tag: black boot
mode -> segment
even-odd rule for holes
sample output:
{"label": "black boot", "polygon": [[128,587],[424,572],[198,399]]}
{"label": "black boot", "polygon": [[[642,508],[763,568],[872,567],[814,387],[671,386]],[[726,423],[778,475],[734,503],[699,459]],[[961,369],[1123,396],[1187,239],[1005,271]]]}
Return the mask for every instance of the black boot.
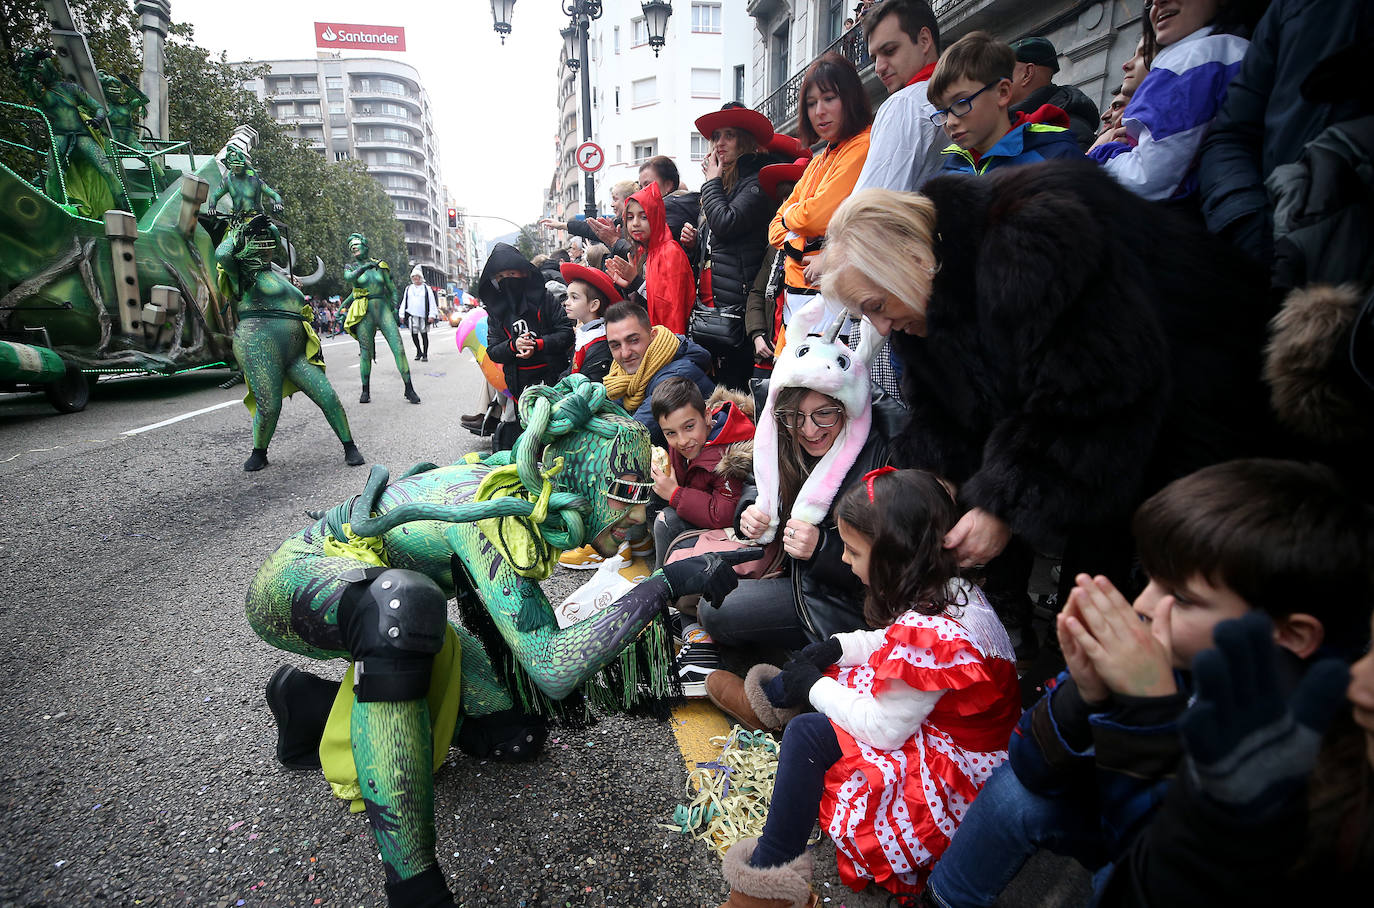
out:
{"label": "black boot", "polygon": [[370,383],[365,381],[362,385],[361,393],[359,401],[361,403],[370,403]]}
{"label": "black boot", "polygon": [[385,890],[389,908],[450,908],[455,904],[442,872],[436,865],[415,876],[396,883],[386,883]]}
{"label": "black boot", "polygon": [[266,700],[278,724],[277,759],[286,768],[303,770],[320,768],[318,750],[339,684],[284,664],[278,668],[266,685]]}
{"label": "black boot", "polygon": [[355,466],[362,465],[366,463],[365,459],[353,441],[344,442],[345,464],[351,466]]}
{"label": "black boot", "polygon": [[547,733],[547,723],[541,716],[525,713],[515,708],[484,716],[463,718],[454,739],[459,748],[469,755],[481,759],[490,759],[502,762],[521,762],[535,758],[541,752]]}
{"label": "black boot", "polygon": [[406,376],[405,383],[405,389],[404,393],[405,399],[414,404],[418,404],[422,401],[414,389],[410,378]]}
{"label": "black boot", "polygon": [[269,465],[266,448],[254,448],[249,459],[244,463],[243,468],[245,472],[253,472],[258,471]]}

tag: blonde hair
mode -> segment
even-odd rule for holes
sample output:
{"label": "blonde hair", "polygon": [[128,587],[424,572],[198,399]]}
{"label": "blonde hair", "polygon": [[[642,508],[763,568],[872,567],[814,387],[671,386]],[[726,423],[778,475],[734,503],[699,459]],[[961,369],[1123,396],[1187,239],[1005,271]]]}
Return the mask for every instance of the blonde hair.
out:
{"label": "blonde hair", "polygon": [[623,200],[626,199],[640,189],[639,183],[635,180],[625,180],[613,184],[610,191],[613,197]]}
{"label": "blonde hair", "polygon": [[825,247],[820,264],[824,271],[821,282],[822,294],[851,308],[858,308],[839,293],[836,276],[847,268],[853,268],[873,283],[910,307],[914,301],[928,301],[934,276],[938,269],[933,249],[936,224],[936,210],[933,202],[925,195],[882,189],[869,189],[853,194],[840,205],[828,224]]}
{"label": "blonde hair", "polygon": [[584,256],[586,265],[591,268],[600,269],[609,250],[607,246],[601,243],[593,243],[584,250]]}

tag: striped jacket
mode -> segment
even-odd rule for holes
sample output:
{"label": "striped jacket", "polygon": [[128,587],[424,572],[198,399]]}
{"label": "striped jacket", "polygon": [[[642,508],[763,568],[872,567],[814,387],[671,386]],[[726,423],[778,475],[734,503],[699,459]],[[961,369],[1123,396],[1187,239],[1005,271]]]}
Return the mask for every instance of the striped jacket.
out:
{"label": "striped jacket", "polygon": [[1239,68],[1250,42],[1233,35],[1216,34],[1207,26],[1158,52],[1152,67],[1123,112],[1123,123],[1131,142],[1111,142],[1090,150],[1089,156],[1103,165],[1118,181],[1142,197],[1152,200],[1182,199],[1195,194],[1198,186],[1197,169],[1201,146],[1226,97],[1228,87]]}

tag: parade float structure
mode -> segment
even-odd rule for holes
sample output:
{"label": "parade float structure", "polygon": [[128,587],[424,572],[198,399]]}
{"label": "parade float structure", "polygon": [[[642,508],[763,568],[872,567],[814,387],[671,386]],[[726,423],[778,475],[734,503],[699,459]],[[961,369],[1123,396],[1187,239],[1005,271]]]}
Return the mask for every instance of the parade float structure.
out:
{"label": "parade float structure", "polygon": [[[230,145],[248,152],[258,139],[251,127],[240,127],[218,154],[197,154],[190,142],[159,138],[166,125],[166,81],[162,74],[163,44],[171,20],[168,0],[139,0],[145,68],[139,85],[96,71],[84,35],[75,28],[66,0],[47,0],[53,49],[25,49],[20,57],[34,102],[30,105],[0,101],[0,116],[23,127],[29,141],[4,140],[0,172],[0,390],[42,390],[59,412],[77,412],[86,405],[91,381],[115,373],[170,375],[214,367],[233,367],[234,301],[221,294],[215,275],[215,241],[207,230],[226,218],[200,209],[224,179],[219,159]],[[145,105],[148,112],[140,128],[136,117]]]}

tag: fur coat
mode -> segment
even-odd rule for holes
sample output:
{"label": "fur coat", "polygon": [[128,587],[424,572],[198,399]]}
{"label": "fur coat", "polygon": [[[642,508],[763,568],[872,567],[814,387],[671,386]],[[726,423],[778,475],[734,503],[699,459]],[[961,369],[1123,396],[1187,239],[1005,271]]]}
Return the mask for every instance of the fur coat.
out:
{"label": "fur coat", "polygon": [[1062,160],[1013,168],[983,177],[940,176],[922,187],[937,209],[935,254],[939,265],[928,304],[926,338],[895,332],[892,345],[903,366],[903,391],[912,419],[893,449],[893,459],[902,465],[930,469],[957,483],[961,505],[989,510],[1032,544],[1052,551],[1072,529],[1122,524],[1144,493],[1206,464],[1255,453],[1270,423],[1260,376],[1260,354],[1270,309],[1265,276],[1233,250],[1156,204],[1140,199],[1086,161]]}

